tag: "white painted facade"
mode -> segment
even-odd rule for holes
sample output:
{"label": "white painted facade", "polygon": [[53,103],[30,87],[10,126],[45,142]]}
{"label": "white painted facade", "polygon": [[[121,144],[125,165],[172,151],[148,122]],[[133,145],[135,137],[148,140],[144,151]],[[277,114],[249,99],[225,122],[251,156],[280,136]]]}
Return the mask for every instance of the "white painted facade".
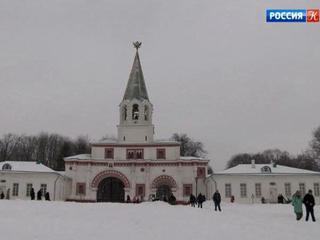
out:
{"label": "white painted facade", "polygon": [[[292,195],[298,190],[305,194],[310,189],[312,190],[317,204],[320,204],[319,188],[320,182],[320,173],[306,170],[271,164],[241,164],[232,168],[219,172],[213,174],[207,178],[207,185],[208,189],[207,196],[211,197],[216,189],[218,189],[221,195],[223,201],[230,202],[231,200],[231,196],[234,196],[236,203],[261,203],[261,198],[263,197],[267,203],[275,203],[279,194],[281,194],[287,199],[291,199]],[[263,171],[268,169],[271,171]]]}
{"label": "white painted facade", "polygon": [[9,192],[9,199],[31,199],[28,190],[28,185],[32,187],[36,193],[43,187],[43,192],[49,192],[51,200],[65,200],[69,194],[71,189],[71,179],[64,176],[64,173],[57,172],[41,164],[34,162],[20,162],[8,161],[0,163],[0,195],[2,191],[6,199]]}

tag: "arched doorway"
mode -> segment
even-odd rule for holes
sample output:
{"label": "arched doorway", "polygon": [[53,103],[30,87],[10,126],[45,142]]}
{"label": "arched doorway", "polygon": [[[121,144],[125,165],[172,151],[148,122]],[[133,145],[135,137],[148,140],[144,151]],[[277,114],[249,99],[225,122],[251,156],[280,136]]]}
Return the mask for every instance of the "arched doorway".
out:
{"label": "arched doorway", "polygon": [[119,179],[114,177],[108,177],[102,180],[101,180],[98,186],[97,193],[97,202],[124,202],[125,198],[125,192],[124,188],[125,186],[123,182]]}
{"label": "arched doorway", "polygon": [[176,181],[173,178],[173,177],[166,175],[161,175],[159,176],[153,180],[152,184],[152,188],[153,188],[156,194],[155,198],[162,200],[168,200],[171,195],[176,191],[177,187]]}

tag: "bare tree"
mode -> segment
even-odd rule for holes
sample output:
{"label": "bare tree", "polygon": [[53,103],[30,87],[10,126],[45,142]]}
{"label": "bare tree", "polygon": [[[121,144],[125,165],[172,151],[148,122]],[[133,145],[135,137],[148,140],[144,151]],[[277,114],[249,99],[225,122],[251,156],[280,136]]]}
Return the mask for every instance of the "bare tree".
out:
{"label": "bare tree", "polygon": [[204,146],[202,142],[192,140],[192,139],[187,136],[187,134],[182,134],[174,133],[171,138],[171,139],[180,143],[180,155],[183,156],[189,156],[200,157],[204,157],[207,152],[207,151],[204,150]]}

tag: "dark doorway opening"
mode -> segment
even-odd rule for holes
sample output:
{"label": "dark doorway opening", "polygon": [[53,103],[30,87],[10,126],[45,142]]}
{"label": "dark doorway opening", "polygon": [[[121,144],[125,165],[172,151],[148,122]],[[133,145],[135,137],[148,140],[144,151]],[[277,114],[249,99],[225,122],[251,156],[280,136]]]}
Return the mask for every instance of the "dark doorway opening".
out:
{"label": "dark doorway opening", "polygon": [[125,198],[125,196],[124,185],[122,181],[116,178],[112,177],[109,177],[104,179],[99,183],[97,193],[97,202],[124,202]]}
{"label": "dark doorway opening", "polygon": [[157,188],[156,194],[156,198],[163,201],[168,201],[169,198],[172,194],[171,187],[168,185],[159,185]]}

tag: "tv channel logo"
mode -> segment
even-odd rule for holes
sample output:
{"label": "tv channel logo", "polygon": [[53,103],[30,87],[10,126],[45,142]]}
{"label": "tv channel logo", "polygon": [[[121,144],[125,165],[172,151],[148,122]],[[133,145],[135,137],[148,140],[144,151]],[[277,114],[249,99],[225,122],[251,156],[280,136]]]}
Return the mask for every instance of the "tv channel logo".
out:
{"label": "tv channel logo", "polygon": [[267,9],[266,12],[266,22],[285,22],[302,23],[306,23],[304,22],[311,23],[315,23],[319,22],[319,9]]}

